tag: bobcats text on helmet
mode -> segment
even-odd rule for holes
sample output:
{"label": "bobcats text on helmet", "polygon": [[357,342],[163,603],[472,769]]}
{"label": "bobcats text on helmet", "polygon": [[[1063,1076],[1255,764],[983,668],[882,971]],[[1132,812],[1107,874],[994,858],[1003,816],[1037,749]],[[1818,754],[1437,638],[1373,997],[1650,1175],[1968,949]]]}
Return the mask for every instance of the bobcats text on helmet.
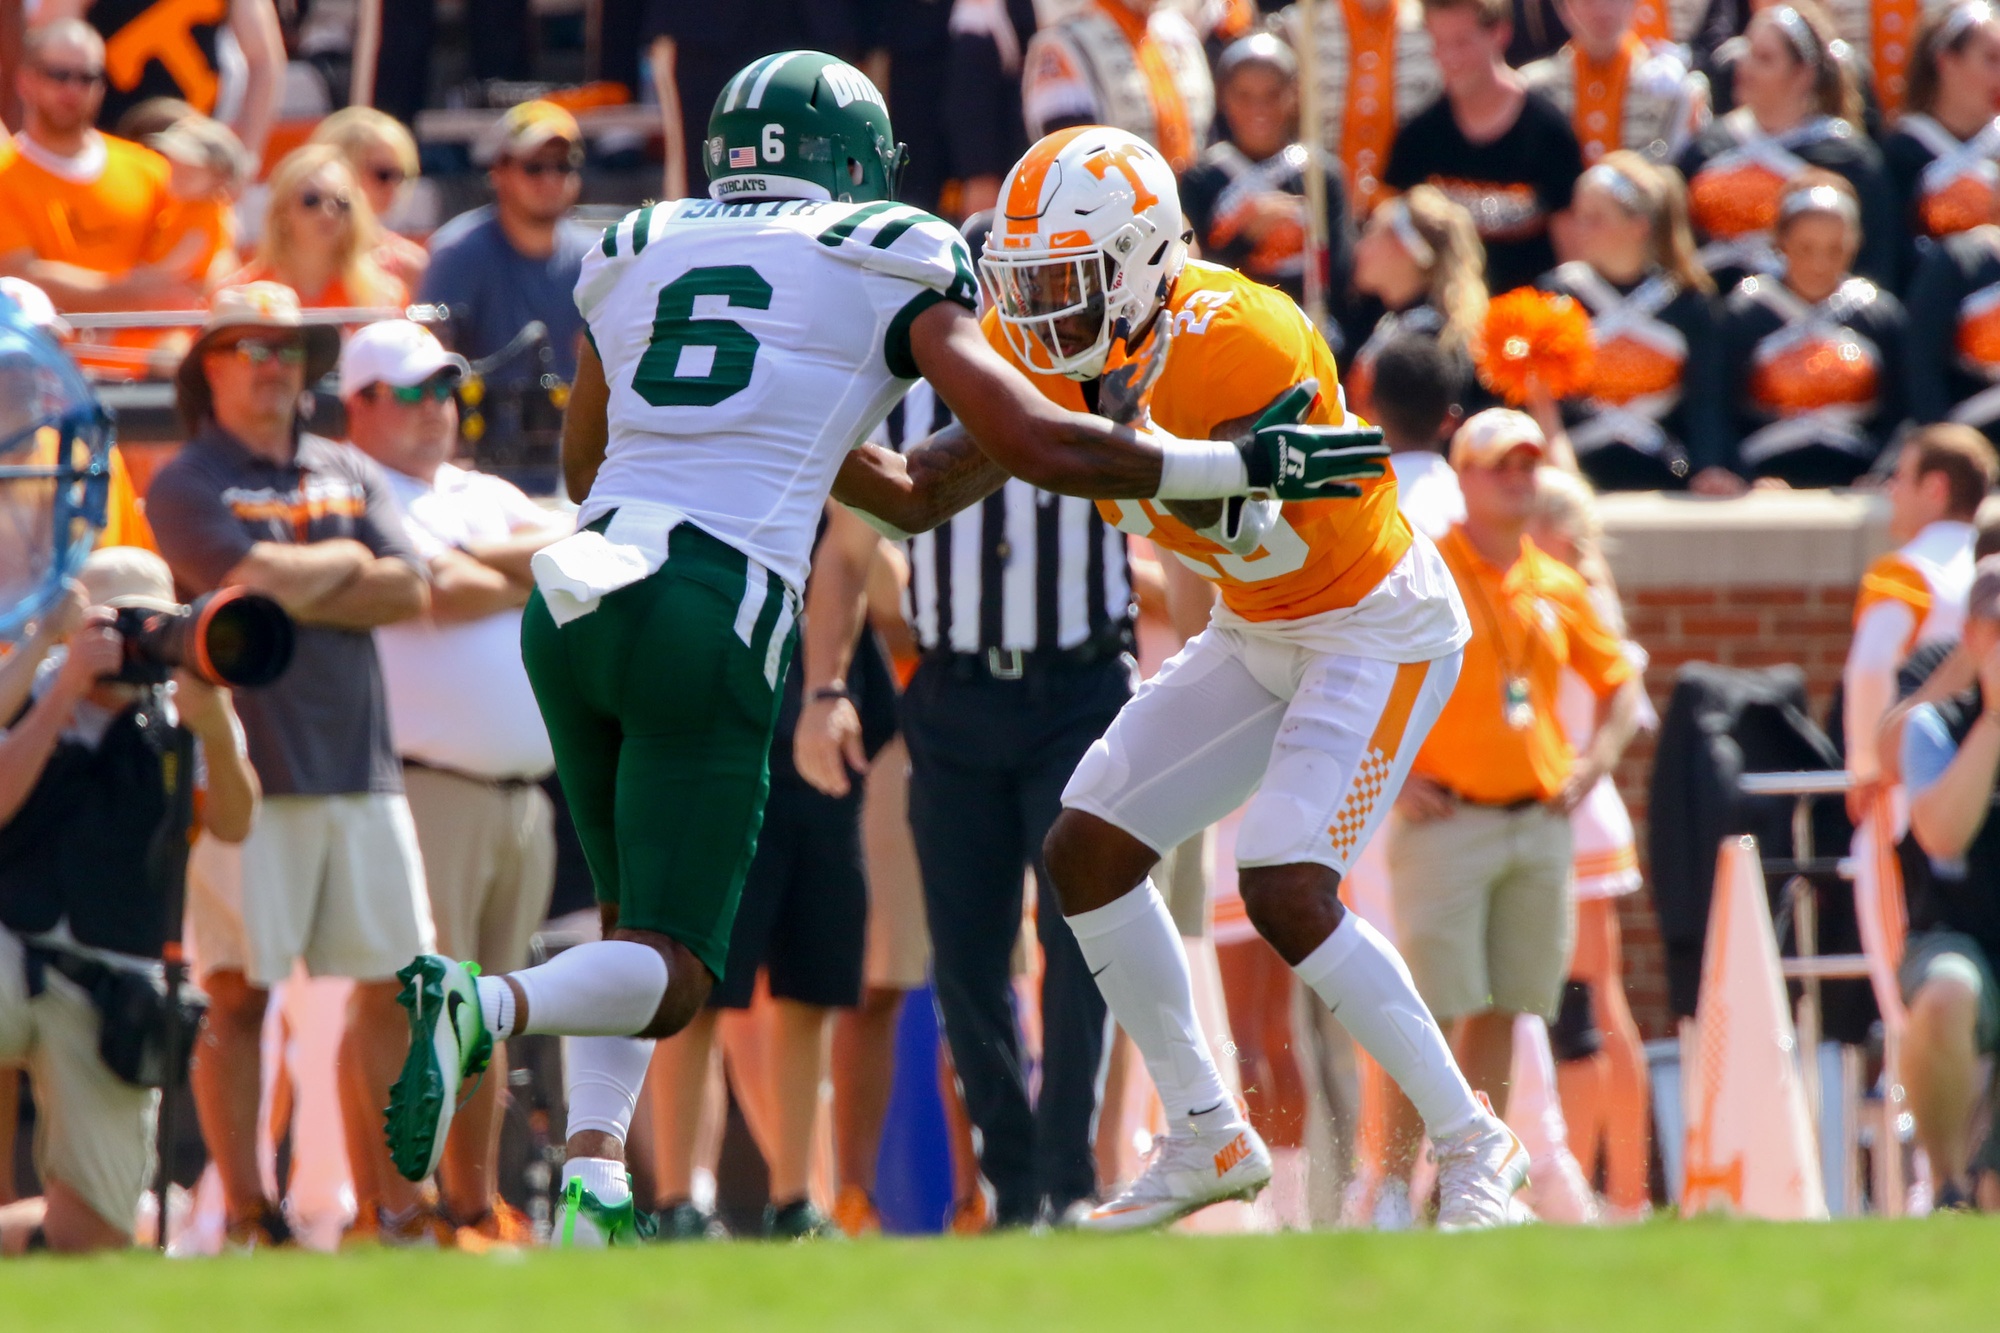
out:
{"label": "bobcats text on helmet", "polygon": [[1085,381],[1101,374],[1113,341],[1140,333],[1159,308],[1185,260],[1181,210],[1173,170],[1156,149],[1130,133],[1104,126],[1066,129],[1042,138],[1011,171],[994,228],[986,243],[980,266],[1011,348],[1032,369]]}

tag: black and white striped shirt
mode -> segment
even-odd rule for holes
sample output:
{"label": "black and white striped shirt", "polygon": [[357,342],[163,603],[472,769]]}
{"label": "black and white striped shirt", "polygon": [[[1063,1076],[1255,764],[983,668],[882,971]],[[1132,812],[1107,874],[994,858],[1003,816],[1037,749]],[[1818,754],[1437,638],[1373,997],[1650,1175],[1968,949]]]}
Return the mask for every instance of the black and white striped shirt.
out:
{"label": "black and white striped shirt", "polygon": [[[1048,493],[1017,479],[936,529],[908,541],[911,575],[904,608],[922,649],[961,653],[1072,648],[1128,626],[1134,613],[1124,535],[1103,520],[1091,500]],[[950,410],[921,379],[888,415],[877,440],[897,450],[951,423]]]}

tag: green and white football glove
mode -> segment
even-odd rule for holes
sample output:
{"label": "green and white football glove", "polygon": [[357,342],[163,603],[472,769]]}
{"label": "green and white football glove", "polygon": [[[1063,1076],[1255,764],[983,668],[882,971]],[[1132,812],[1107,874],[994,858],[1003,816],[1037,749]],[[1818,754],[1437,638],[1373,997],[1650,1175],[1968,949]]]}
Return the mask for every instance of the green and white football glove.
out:
{"label": "green and white football glove", "polygon": [[1285,392],[1253,422],[1248,433],[1235,441],[1242,452],[1252,492],[1269,494],[1281,500],[1357,498],[1363,493],[1359,481],[1383,477],[1390,454],[1380,430],[1372,427],[1316,425],[1303,421],[1318,395],[1318,382],[1309,378]]}

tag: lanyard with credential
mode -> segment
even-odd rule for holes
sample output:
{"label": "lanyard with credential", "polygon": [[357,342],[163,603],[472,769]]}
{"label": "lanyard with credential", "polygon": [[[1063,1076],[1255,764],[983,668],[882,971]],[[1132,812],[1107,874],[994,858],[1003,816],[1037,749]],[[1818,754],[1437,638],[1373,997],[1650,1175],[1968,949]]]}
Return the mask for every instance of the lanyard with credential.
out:
{"label": "lanyard with credential", "polygon": [[[1524,661],[1516,662],[1502,630],[1500,618],[1488,599],[1481,576],[1475,567],[1469,583],[1482,623],[1495,646],[1495,652],[1502,669],[1502,699],[1504,720],[1511,729],[1524,732],[1533,725],[1534,715]],[[1505,594],[1503,572],[1501,576],[1503,598]]]}

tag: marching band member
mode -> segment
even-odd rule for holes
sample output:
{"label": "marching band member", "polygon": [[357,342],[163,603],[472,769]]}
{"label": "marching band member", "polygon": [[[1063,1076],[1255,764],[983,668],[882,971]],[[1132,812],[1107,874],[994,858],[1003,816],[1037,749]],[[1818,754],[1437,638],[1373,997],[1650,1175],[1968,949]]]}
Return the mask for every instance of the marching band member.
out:
{"label": "marching band member", "polygon": [[2000,71],[2000,22],[1987,0],[1962,0],[1928,22],[1919,34],[1909,72],[1907,108],[1881,146],[1885,167],[1898,199],[1906,239],[1904,275],[1910,275],[1925,241],[1965,231],[1991,220],[2000,181]]}
{"label": "marching band member", "polygon": [[1151,0],[1093,0],[1076,12],[1039,30],[1024,54],[1023,107],[1031,138],[1069,126],[1101,124],[1127,130],[1157,148],[1179,173],[1193,165],[1207,141],[1214,114],[1214,91],[1201,38],[1177,8]]}
{"label": "marching band member", "polygon": [[1686,400],[1711,394],[1719,387],[1719,364],[1714,357],[1713,283],[1695,260],[1682,185],[1674,173],[1629,150],[1617,150],[1583,173],[1575,197],[1575,240],[1581,258],[1554,269],[1539,285],[1575,298],[1590,314],[1596,357],[1594,379],[1587,393],[1562,403],[1563,417],[1582,470],[1603,489],[1679,489],[1687,484]]}
{"label": "marching band member", "polygon": [[1807,167],[1820,167],[1846,178],[1858,197],[1863,246],[1857,266],[1862,274],[1883,282],[1894,279],[1899,246],[1894,199],[1885,178],[1880,154],[1861,132],[1859,93],[1831,51],[1837,35],[1824,12],[1808,0],[1763,9],[1749,22],[1746,52],[1733,71],[1736,108],[1720,118],[1682,154],[1678,165],[1689,183],[1692,219],[1704,246],[1700,258],[1725,292],[1747,273],[1772,271],[1771,232],[1786,185]]}
{"label": "marching band member", "polygon": [[1612,149],[1629,148],[1661,162],[1674,160],[1709,120],[1707,79],[1691,71],[1678,48],[1665,43],[1650,44],[1638,29],[1639,0],[1565,0],[1561,9],[1572,39],[1553,55],[1522,70],[1528,85],[1569,114],[1586,164],[1595,163]]}
{"label": "marching band member", "polygon": [[[1442,87],[1417,0],[1322,0],[1315,8],[1316,63],[1321,143],[1339,158],[1355,217],[1366,217],[1388,193],[1381,181],[1398,128],[1437,97]],[[1293,46],[1299,42],[1297,7],[1286,11]]]}
{"label": "marching band member", "polygon": [[1745,478],[1770,479],[1800,488],[1848,485],[1868,470],[1895,424],[1902,419],[1900,377],[1905,314],[1895,297],[1851,271],[1861,236],[1860,214],[1852,190],[1832,172],[1812,172],[1801,177],[1780,199],[1775,238],[1783,266],[1782,277],[1756,276],[1744,280],[1728,298],[1719,321],[1717,342],[1728,382],[1726,394],[1706,403],[1714,428],[1699,427],[1690,448],[1700,490],[1718,494],[1741,489]]}

